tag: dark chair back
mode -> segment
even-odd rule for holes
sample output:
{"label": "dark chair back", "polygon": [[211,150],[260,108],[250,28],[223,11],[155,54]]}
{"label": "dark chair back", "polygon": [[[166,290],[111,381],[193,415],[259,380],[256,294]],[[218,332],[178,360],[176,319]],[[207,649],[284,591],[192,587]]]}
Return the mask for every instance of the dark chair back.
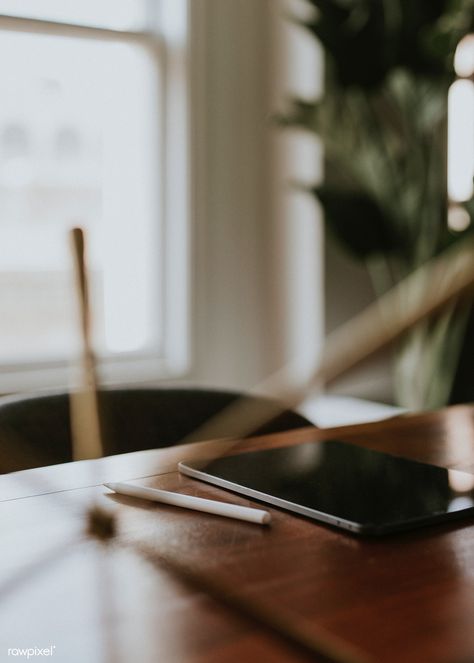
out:
{"label": "dark chair back", "polygon": [[[107,448],[107,455],[171,446],[179,443],[208,420],[240,398],[243,394],[213,390],[172,388],[168,389],[120,389],[102,390],[99,395],[103,430]],[[69,397],[67,393],[54,394],[0,399],[0,473],[71,461],[72,455],[69,409]],[[304,417],[290,410],[285,410],[258,429],[254,434],[267,434],[312,425]],[[272,416],[275,402],[268,398],[247,397],[249,406]],[[238,420],[232,428],[217,429],[215,437],[230,437],[239,435],[239,425]],[[192,441],[199,441],[199,436],[195,436]]]}

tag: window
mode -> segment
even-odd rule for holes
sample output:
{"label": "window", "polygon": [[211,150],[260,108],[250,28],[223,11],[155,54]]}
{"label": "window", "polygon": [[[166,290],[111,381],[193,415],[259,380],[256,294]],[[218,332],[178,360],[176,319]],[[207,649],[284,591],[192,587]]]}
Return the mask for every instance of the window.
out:
{"label": "window", "polygon": [[[104,362],[105,378],[130,378],[130,367],[148,367],[148,373],[140,370],[139,377],[149,378],[175,371],[185,355],[186,279],[186,178],[178,161],[185,158],[185,111],[173,112],[179,95],[182,103],[186,92],[183,69],[173,65],[174,81],[166,72],[176,58],[182,65],[185,42],[185,0],[83,0],[79,3],[65,3],[61,0],[0,0],[0,243],[0,390],[31,386],[32,368],[51,368],[51,383],[64,383],[64,367],[75,350],[75,310],[67,232],[74,224],[87,228],[95,320],[95,345]],[[166,196],[180,169],[181,215],[173,224],[169,223],[173,209]]]}
{"label": "window", "polygon": [[455,71],[458,77],[456,81],[451,85],[448,96],[448,157],[447,164],[449,205],[448,212],[448,225],[454,231],[462,232],[470,225],[471,221],[469,214],[462,203],[472,199],[474,192],[474,98],[474,34],[469,34],[464,37],[457,46],[454,62]]}

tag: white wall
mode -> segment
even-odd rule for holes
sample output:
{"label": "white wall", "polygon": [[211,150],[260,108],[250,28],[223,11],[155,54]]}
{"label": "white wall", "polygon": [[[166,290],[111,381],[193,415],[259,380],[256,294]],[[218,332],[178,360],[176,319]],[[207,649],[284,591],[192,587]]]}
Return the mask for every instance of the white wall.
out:
{"label": "white wall", "polygon": [[[295,52],[291,31],[302,30],[289,24],[282,13],[283,3],[273,0],[191,0],[192,119],[192,164],[194,181],[192,203],[194,281],[193,330],[195,364],[191,377],[196,382],[243,388],[250,388],[298,353],[305,372],[311,368],[321,344],[323,325],[321,232],[314,203],[309,196],[294,191],[287,182],[300,176],[311,181],[317,173],[318,159],[311,143],[314,139],[296,134],[283,134],[272,125],[271,118],[302,70],[307,74],[301,85],[318,78],[316,54]],[[301,67],[301,57],[306,58],[307,66]]]}

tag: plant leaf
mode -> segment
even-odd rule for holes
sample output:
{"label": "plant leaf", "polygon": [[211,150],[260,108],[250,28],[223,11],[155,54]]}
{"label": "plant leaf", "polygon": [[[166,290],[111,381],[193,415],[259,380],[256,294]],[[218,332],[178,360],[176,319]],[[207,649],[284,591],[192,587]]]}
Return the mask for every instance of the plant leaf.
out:
{"label": "plant leaf", "polygon": [[398,254],[406,248],[404,239],[393,221],[371,195],[359,191],[353,192],[339,190],[321,186],[311,190],[322,204],[325,214],[325,222],[329,230],[346,250],[355,257],[363,260],[378,254]]}

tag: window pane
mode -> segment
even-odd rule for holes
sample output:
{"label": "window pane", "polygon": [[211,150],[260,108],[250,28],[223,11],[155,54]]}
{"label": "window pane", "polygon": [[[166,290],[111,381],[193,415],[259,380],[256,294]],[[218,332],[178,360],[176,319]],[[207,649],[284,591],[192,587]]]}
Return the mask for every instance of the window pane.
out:
{"label": "window pane", "polygon": [[139,46],[135,45],[6,32],[0,34],[0,62],[10,63],[0,69],[0,248],[0,363],[69,356],[75,342],[72,326],[75,310],[71,282],[71,260],[66,230],[77,224],[87,229],[90,241],[90,256],[96,314],[97,346],[104,353],[144,350],[159,343],[159,223],[157,194],[158,168],[157,63]]}
{"label": "window pane", "polygon": [[0,14],[63,22],[109,28],[121,30],[139,30],[145,27],[146,17],[146,0],[77,0],[73,1],[57,0],[0,0]]}

